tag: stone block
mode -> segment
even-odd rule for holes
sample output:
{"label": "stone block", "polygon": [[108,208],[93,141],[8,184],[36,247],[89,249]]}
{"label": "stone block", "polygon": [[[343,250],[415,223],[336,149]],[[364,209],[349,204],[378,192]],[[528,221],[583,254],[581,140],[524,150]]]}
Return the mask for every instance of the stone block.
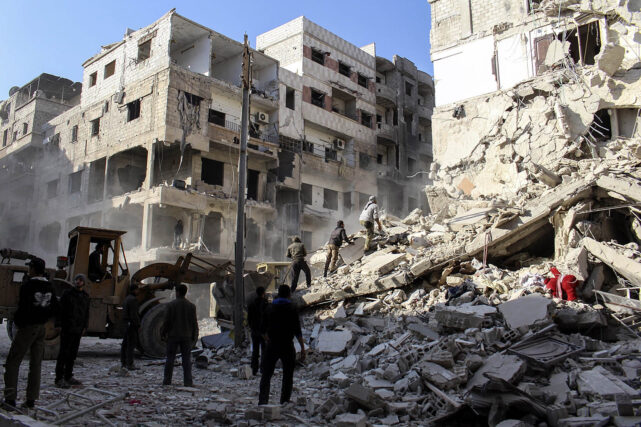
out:
{"label": "stone block", "polygon": [[280,409],[281,409],[280,405],[262,405],[263,412],[263,416],[264,420],[276,420],[280,419]]}
{"label": "stone block", "polygon": [[342,372],[338,372],[328,378],[328,381],[333,384],[336,384],[338,387],[343,388],[347,387],[349,385],[350,381],[349,377],[348,377]]}
{"label": "stone block", "polygon": [[425,257],[425,258],[414,263],[410,268],[410,273],[416,277],[419,277],[429,270],[432,266],[432,264],[431,260],[427,257]]}
{"label": "stone block", "polygon": [[421,336],[431,341],[439,340],[440,336],[439,334],[423,324],[417,323],[410,323],[407,327],[408,330],[415,332]]}
{"label": "stone block", "polygon": [[248,408],[245,412],[245,418],[251,420],[263,421],[263,411],[262,406],[258,407],[254,407]]}
{"label": "stone block", "polygon": [[429,361],[423,361],[418,363],[418,369],[420,370],[422,378],[427,381],[444,390],[450,389],[456,387],[460,382],[458,376],[451,371],[439,365]]}
{"label": "stone block", "polygon": [[555,304],[552,300],[536,294],[532,294],[510,301],[500,304],[498,308],[505,320],[507,324],[512,330],[524,326],[530,326],[537,322],[549,319]]}
{"label": "stone block", "polygon": [[354,414],[350,413],[338,415],[334,420],[334,425],[338,427],[367,427],[367,415],[360,413]]}
{"label": "stone block", "polygon": [[392,270],[402,262],[406,260],[406,253],[398,254],[388,253],[377,256],[373,258],[363,265],[361,270],[362,274],[371,274],[384,275]]}
{"label": "stone block", "polygon": [[577,380],[578,389],[581,394],[590,396],[595,396],[604,399],[608,399],[612,400],[619,396],[627,395],[633,397],[639,396],[639,392],[626,384],[622,381],[610,374],[602,366],[598,366],[590,370],[579,373]]}
{"label": "stone block", "polygon": [[384,403],[379,396],[375,394],[373,390],[358,383],[353,383],[345,392],[346,396],[360,405],[371,410],[380,407],[384,406]]}
{"label": "stone block", "polygon": [[339,355],[345,352],[347,346],[352,340],[353,336],[351,331],[346,330],[344,331],[324,331],[320,333],[317,346],[318,351],[326,354],[335,355]]}
{"label": "stone block", "polygon": [[251,366],[246,365],[242,365],[238,370],[238,377],[241,379],[250,379],[253,375],[253,374]]}
{"label": "stone block", "polygon": [[445,327],[454,329],[463,330],[470,328],[479,328],[483,326],[485,322],[485,318],[483,314],[479,314],[477,311],[468,309],[468,307],[463,305],[454,307],[448,306],[437,305],[435,309],[435,318],[438,323]]}
{"label": "stone block", "polygon": [[470,390],[472,387],[485,385],[489,380],[485,376],[486,373],[504,380],[509,383],[514,384],[524,373],[526,369],[526,364],[517,356],[494,353],[485,362],[474,374],[467,384],[467,390]]}

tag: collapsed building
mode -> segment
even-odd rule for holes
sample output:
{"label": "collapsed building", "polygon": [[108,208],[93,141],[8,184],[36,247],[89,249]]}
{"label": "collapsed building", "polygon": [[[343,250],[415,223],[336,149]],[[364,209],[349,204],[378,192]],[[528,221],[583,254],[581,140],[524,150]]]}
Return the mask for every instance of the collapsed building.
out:
{"label": "collapsed building", "polygon": [[[217,262],[229,259],[233,253],[237,190],[237,171],[240,132],[242,44],[171,11],[154,23],[137,31],[128,30],[122,40],[102,47],[99,53],[84,62],[81,84],[45,74],[9,95],[1,104],[2,115],[0,161],[3,166],[3,222],[2,245],[30,250],[52,260],[67,249],[67,232],[79,225],[127,230],[124,240],[132,268],[159,260],[173,261],[180,250],[197,251]],[[309,246],[321,246],[336,217],[354,217],[370,194],[379,194],[384,201],[392,184],[401,198],[388,200],[399,215],[428,202],[422,191],[427,176],[407,177],[409,173],[428,169],[431,158],[430,118],[433,95],[432,79],[407,60],[396,57],[394,63],[375,56],[375,45],[360,49],[303,17],[258,37],[259,50],[252,49],[251,119],[249,128],[246,218],[246,251],[249,262],[284,257],[288,236],[300,233]],[[406,89],[404,98],[384,84],[385,75]],[[174,227],[179,219],[184,225],[181,245],[174,247]],[[282,34],[297,34],[295,43],[281,40]],[[412,193],[400,191],[406,181],[414,183]],[[417,113],[402,113],[407,108]]]}

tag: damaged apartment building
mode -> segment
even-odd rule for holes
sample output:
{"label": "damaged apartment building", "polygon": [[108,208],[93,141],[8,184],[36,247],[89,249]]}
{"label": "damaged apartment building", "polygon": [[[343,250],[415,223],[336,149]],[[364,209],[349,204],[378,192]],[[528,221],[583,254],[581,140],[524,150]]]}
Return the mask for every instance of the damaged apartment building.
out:
{"label": "damaged apartment building", "polygon": [[300,17],[257,37],[257,49],[280,61],[280,98],[279,119],[281,145],[278,189],[279,211],[289,234],[295,234],[300,223],[300,233],[307,248],[323,246],[337,218],[344,219],[348,228],[358,228],[358,216],[370,195],[378,195],[381,206],[392,214],[403,215],[417,207],[427,207],[427,201],[422,190],[428,177],[419,171],[427,171],[431,162],[431,118],[434,95],[433,80],[407,59],[395,56],[393,62],[376,55],[375,43],[359,48],[304,17]]}
{"label": "damaged apartment building", "polygon": [[[217,262],[230,259],[234,250],[240,128],[242,44],[171,11],[149,26],[136,31],[128,30],[121,41],[101,47],[100,52],[83,63],[82,84],[44,74],[21,89],[16,88],[0,106],[2,117],[0,160],[3,173],[4,210],[16,218],[5,222],[0,245],[35,251],[52,261],[67,247],[67,232],[78,225],[126,230],[124,241],[132,264],[144,264],[158,260],[174,261],[180,250],[196,251]],[[394,57],[394,62],[375,56],[375,45],[360,49],[302,17],[258,37],[258,50],[252,49],[252,82],[249,131],[246,218],[246,251],[249,262],[283,258],[288,236],[300,233],[310,247],[322,246],[336,220],[343,217],[353,228],[358,225],[357,216],[370,195],[378,195],[387,210],[400,216],[427,202],[423,188],[431,160],[431,114],[434,96],[432,79],[404,58]],[[183,224],[182,243],[176,248],[173,231],[179,219]]]}

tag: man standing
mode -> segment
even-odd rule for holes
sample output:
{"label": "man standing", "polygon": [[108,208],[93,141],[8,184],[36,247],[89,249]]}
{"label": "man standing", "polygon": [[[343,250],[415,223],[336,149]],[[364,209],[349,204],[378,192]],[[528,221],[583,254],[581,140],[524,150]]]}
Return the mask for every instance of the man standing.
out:
{"label": "man standing", "polygon": [[104,278],[106,274],[106,270],[102,267],[102,255],[103,249],[105,245],[103,242],[98,242],[95,247],[94,251],[89,255],[88,268],[88,275],[89,279],[95,282],[100,282]]}
{"label": "man standing", "polygon": [[174,249],[180,249],[182,244],[183,227],[183,223],[182,220],[178,220],[174,228],[174,246],[173,244]]}
{"label": "man standing", "polygon": [[308,265],[305,260],[307,254],[304,246],[299,237],[295,236],[292,240],[292,244],[287,248],[287,257],[292,259],[291,267],[292,271],[291,293],[295,292],[298,282],[301,270],[305,273],[307,288],[311,287],[311,272]]}
{"label": "man standing", "polygon": [[[248,306],[248,323],[251,331],[252,347],[252,355],[251,364],[253,375],[256,375],[260,365],[261,371],[264,364],[265,346],[265,342],[261,334],[261,327],[268,302],[264,287],[258,287],[256,290],[256,295]],[[259,357],[262,356],[262,363],[259,364]]]}
{"label": "man standing", "polygon": [[327,277],[328,267],[330,272],[334,272],[337,261],[338,261],[339,249],[344,241],[350,244],[353,242],[348,239],[346,232],[344,228],[344,223],[341,219],[337,223],[337,227],[333,230],[330,236],[328,243],[328,250],[325,264],[324,273],[324,277]]}
{"label": "man standing", "polygon": [[60,302],[60,314],[56,323],[61,326],[61,333],[60,348],[55,371],[56,376],[55,381],[55,385],[60,388],[67,388],[74,385],[81,385],[81,382],[77,380],[73,377],[73,369],[81,338],[88,326],[89,316],[89,308],[90,302],[89,295],[85,292],[86,278],[83,274],[78,274],[74,280],[74,286],[63,293]]}
{"label": "man standing", "polygon": [[163,385],[171,385],[176,354],[178,347],[181,351],[184,382],[185,386],[189,387],[193,386],[191,367],[191,350],[194,342],[198,337],[199,330],[197,321],[196,306],[185,298],[187,291],[187,285],[180,284],[175,287],[176,295],[175,300],[167,304],[165,319],[161,329],[161,336],[166,338],[167,343]]}
{"label": "man standing", "polygon": [[126,298],[123,304],[123,309],[124,313],[123,317],[126,324],[126,328],[121,347],[121,366],[128,370],[135,370],[139,369],[134,365],[134,350],[138,343],[138,331],[140,327],[139,302],[138,304],[137,296],[139,292],[138,285],[132,283],[129,288],[129,294]]}
{"label": "man standing", "polygon": [[265,320],[261,328],[265,339],[267,343],[264,361],[263,371],[260,383],[259,405],[268,404],[270,391],[270,382],[273,375],[276,363],[280,359],[282,364],[283,374],[280,402],[282,404],[290,401],[293,385],[293,377],[296,355],[293,338],[296,337],[301,348],[301,361],[305,360],[305,348],[301,330],[300,322],[296,308],[290,300],[291,292],[287,285],[281,285],[278,290],[278,296],[273,302],[266,313]]}
{"label": "man standing", "polygon": [[44,324],[58,313],[58,302],[52,285],[45,277],[45,261],[39,258],[32,258],[29,262],[28,280],[20,288],[18,306],[14,316],[14,323],[17,328],[5,363],[4,384],[4,407],[11,410],[16,407],[18,377],[20,365],[26,353],[30,350],[29,369],[25,407],[33,408],[39,396],[41,373],[41,363],[44,350],[45,328]]}
{"label": "man standing", "polygon": [[370,250],[371,239],[372,240],[374,236],[374,223],[375,221],[378,225],[379,232],[382,231],[382,226],[379,217],[377,202],[376,196],[370,196],[369,200],[367,204],[363,210],[359,218],[360,224],[366,228],[367,233],[364,248],[365,252],[366,251]]}

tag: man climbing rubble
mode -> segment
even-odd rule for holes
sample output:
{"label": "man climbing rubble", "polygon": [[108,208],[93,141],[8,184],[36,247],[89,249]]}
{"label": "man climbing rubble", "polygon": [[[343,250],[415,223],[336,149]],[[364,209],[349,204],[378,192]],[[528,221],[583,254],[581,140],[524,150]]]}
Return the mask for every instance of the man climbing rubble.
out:
{"label": "man climbing rubble", "polygon": [[287,250],[287,257],[292,259],[291,268],[292,272],[291,293],[295,292],[298,282],[301,270],[305,273],[307,288],[311,287],[311,271],[305,259],[307,253],[303,244],[298,236],[294,236],[292,239],[292,243]]}
{"label": "man climbing rubble", "polygon": [[359,218],[360,224],[366,228],[366,238],[364,246],[364,251],[369,251],[371,242],[374,236],[374,222],[376,222],[378,226],[379,232],[382,232],[382,226],[379,218],[379,214],[378,209],[377,200],[375,196],[370,196],[369,200],[362,212]]}
{"label": "man climbing rubble", "polygon": [[334,271],[338,260],[339,253],[339,249],[344,241],[350,244],[354,244],[348,237],[345,230],[343,221],[339,220],[337,223],[337,227],[333,230],[329,238],[327,256],[324,269],[324,277],[327,277],[328,269],[329,268],[330,273]]}

